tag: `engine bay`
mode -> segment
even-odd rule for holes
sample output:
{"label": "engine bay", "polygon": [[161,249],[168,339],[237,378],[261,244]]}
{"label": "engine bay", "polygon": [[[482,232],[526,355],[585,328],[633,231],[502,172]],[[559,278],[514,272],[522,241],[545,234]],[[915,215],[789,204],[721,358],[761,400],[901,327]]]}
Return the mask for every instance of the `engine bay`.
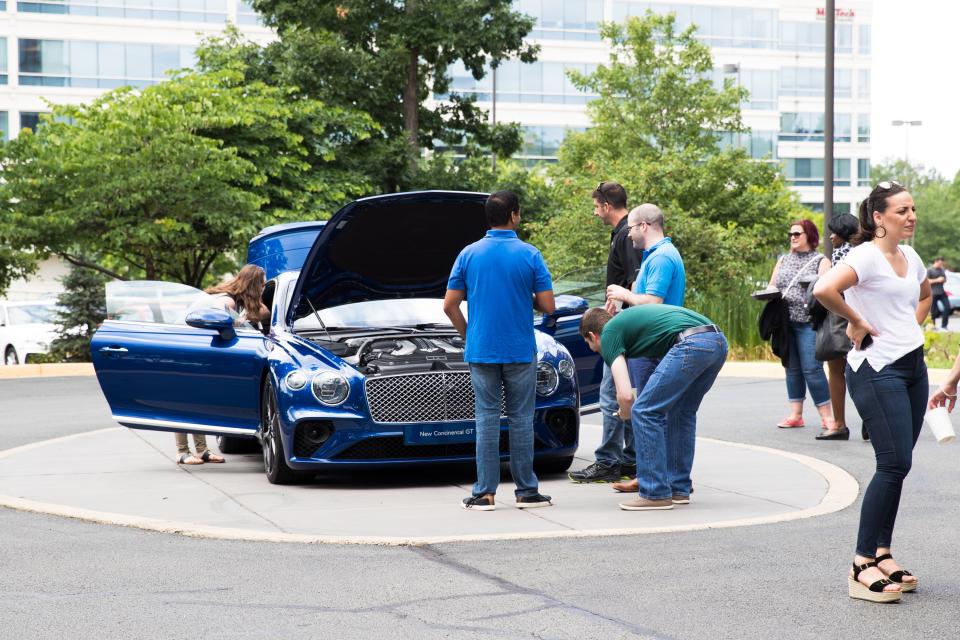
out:
{"label": "engine bay", "polygon": [[366,376],[393,375],[449,370],[467,370],[468,366],[464,359],[465,340],[455,333],[445,334],[433,333],[404,333],[369,336],[352,336],[335,339],[324,336],[310,335],[309,339],[340,357]]}

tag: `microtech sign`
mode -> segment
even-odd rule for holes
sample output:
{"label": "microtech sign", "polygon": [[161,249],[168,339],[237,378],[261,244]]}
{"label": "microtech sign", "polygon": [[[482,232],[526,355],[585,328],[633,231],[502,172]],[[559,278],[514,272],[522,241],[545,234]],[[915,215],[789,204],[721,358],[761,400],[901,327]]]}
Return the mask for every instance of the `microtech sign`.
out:
{"label": "microtech sign", "polygon": [[[855,16],[855,10],[853,9],[835,8],[835,18],[842,20],[853,20]],[[825,19],[826,14],[826,10],[823,6],[816,9],[817,19]]]}

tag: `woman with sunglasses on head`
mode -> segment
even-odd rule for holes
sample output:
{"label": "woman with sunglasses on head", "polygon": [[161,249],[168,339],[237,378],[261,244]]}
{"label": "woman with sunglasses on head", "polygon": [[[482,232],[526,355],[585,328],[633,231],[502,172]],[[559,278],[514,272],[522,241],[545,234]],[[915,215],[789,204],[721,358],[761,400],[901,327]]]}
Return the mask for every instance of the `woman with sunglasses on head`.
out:
{"label": "woman with sunglasses on head", "polygon": [[817,251],[819,235],[815,224],[809,220],[793,222],[789,230],[790,252],[779,258],[768,285],[778,288],[787,304],[789,312],[790,344],[787,362],[786,381],[790,412],[777,426],[781,428],[805,427],[802,413],[807,388],[821,417],[821,429],[830,430],[835,428],[832,412],[830,394],[822,362],[815,359],[815,346],[816,336],[805,302],[805,285],[816,275],[825,273],[830,267],[830,261]]}
{"label": "woman with sunglasses on head", "polygon": [[[827,361],[829,390],[835,423],[833,429],[824,431],[816,436],[816,440],[849,440],[849,430],[846,425],[845,416],[846,384],[845,378],[846,356],[845,355]],[[849,214],[835,215],[827,222],[827,227],[830,232],[829,237],[833,249],[832,256],[832,268],[836,268],[843,260],[852,248],[851,239],[859,230],[859,223],[857,217]],[[838,332],[845,329],[847,321],[843,320],[837,327]],[[869,439],[865,428],[862,428],[863,440]]]}
{"label": "woman with sunglasses on head", "polygon": [[893,561],[890,548],[904,478],[911,468],[913,448],[919,435],[928,399],[928,382],[923,350],[924,336],[921,327],[931,304],[931,290],[923,262],[911,246],[899,244],[913,236],[917,219],[912,195],[895,182],[880,182],[860,205],[860,231],[855,237],[855,246],[840,265],[818,280],[814,293],[826,308],[848,320],[847,334],[855,347],[847,355],[846,381],[852,398],[870,436],[877,463],[876,472],[863,496],[855,558],[848,579],[849,597],[878,602],[897,601],[903,592],[916,590],[918,579]]}

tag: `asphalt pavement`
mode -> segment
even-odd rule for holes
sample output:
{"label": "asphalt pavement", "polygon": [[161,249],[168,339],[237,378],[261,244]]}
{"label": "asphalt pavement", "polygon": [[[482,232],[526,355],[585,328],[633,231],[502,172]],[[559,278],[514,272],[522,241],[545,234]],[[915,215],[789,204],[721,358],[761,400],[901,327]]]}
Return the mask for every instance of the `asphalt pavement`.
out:
{"label": "asphalt pavement", "polygon": [[[195,538],[0,509],[0,638],[319,638],[905,638],[955,638],[960,588],[951,536],[960,521],[957,445],[939,446],[924,432],[903,494],[894,550],[900,561],[921,577],[921,588],[896,605],[872,605],[847,598],[845,573],[853,551],[859,503],[830,514],[766,525],[637,535],[462,542],[411,546],[366,546],[237,541]],[[857,438],[848,442],[816,442],[814,429],[776,430],[786,404],[782,380],[722,378],[705,400],[700,415],[699,436],[772,448],[820,459],[844,469],[864,485],[874,470],[872,448]],[[0,380],[0,449],[113,426],[94,378]],[[859,434],[859,423],[851,407],[850,430]],[[807,422],[816,425],[815,412],[808,406]],[[0,495],[11,483],[0,475]]]}

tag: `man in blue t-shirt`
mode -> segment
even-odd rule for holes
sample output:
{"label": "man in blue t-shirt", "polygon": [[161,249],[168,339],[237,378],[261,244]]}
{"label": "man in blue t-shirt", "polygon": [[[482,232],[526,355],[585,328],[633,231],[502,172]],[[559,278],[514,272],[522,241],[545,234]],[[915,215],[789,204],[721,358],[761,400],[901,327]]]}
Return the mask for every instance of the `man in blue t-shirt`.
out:
{"label": "man in blue t-shirt", "polygon": [[[444,311],[466,342],[464,358],[469,365],[475,395],[477,479],[470,496],[462,501],[462,508],[487,511],[495,509],[495,494],[500,480],[500,458],[499,449],[502,388],[508,417],[511,473],[516,485],[516,503],[518,508],[551,506],[551,498],[538,492],[538,480],[533,470],[533,423],[535,406],[537,353],[533,324],[534,308],[546,314],[553,313],[555,308],[551,276],[539,251],[518,238],[516,232],[521,217],[518,197],[510,191],[499,191],[490,196],[485,205],[487,221],[491,228],[485,237],[463,249],[453,265],[444,301]],[[459,308],[463,300],[469,300],[469,323]]]}
{"label": "man in blue t-shirt", "polygon": [[[680,307],[684,305],[686,277],[682,258],[669,237],[664,236],[664,214],[656,205],[645,203],[631,210],[628,216],[628,233],[635,247],[643,251],[641,265],[632,292],[622,287],[612,285],[607,288],[607,300],[619,300],[632,307],[648,304],[664,304]],[[643,356],[629,359],[628,364],[630,375],[638,395],[642,393],[650,377],[660,362],[660,358]],[[614,483],[613,489],[623,492],[637,491],[637,480]]]}

